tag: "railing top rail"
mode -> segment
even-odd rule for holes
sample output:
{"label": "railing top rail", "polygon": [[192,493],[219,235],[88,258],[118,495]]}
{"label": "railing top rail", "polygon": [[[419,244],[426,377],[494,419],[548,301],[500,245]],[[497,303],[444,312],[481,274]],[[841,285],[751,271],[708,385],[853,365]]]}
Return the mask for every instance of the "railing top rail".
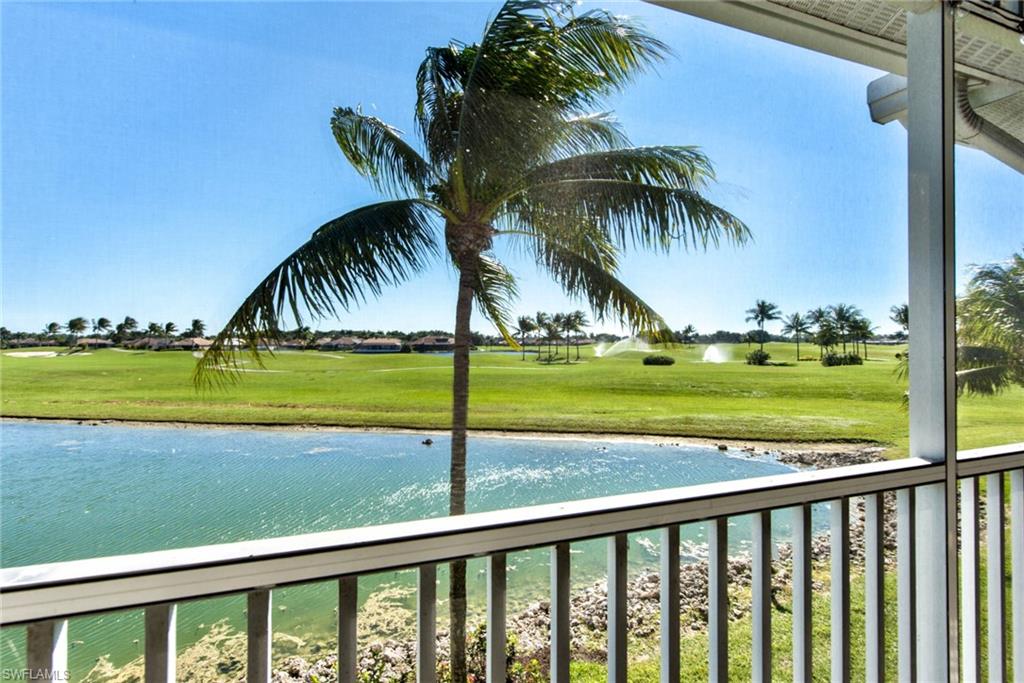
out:
{"label": "railing top rail", "polygon": [[1017,468],[1024,467],[1024,441],[1012,444],[961,451],[957,455],[957,473],[959,477],[977,476]]}
{"label": "railing top rail", "polygon": [[[371,573],[542,546],[821,501],[943,481],[943,466],[918,459],[906,459],[732,481],[473,514],[260,540],[0,569],[1,625],[114,610],[242,592],[258,588],[311,582],[345,575]],[[1001,469],[1024,466],[1024,443],[997,451],[990,449],[963,454],[970,466]]]}

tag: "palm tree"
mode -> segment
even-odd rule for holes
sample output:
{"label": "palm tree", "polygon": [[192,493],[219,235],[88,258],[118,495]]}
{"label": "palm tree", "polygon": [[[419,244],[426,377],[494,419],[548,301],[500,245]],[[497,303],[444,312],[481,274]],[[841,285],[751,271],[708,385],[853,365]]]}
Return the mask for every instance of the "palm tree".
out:
{"label": "palm tree", "polygon": [[868,359],[867,341],[875,336],[874,332],[876,328],[872,325],[870,320],[863,316],[858,315],[852,320],[850,326],[850,332],[853,338],[856,351],[858,343],[863,345],[864,353],[864,360]]}
{"label": "palm tree", "polygon": [[828,310],[832,321],[841,338],[843,349],[843,353],[846,353],[847,341],[852,327],[857,318],[861,316],[860,310],[855,306],[840,303],[834,306],[830,306]]}
{"label": "palm tree", "polygon": [[679,338],[682,344],[692,345],[698,332],[693,324],[687,324],[679,333]]}
{"label": "palm tree", "polygon": [[[666,338],[667,326],[656,312],[617,277],[619,250],[635,245],[660,250],[745,242],[750,233],[741,221],[701,195],[714,178],[710,162],[696,147],[633,147],[609,114],[590,111],[669,54],[669,48],[628,18],[597,9],[575,16],[570,3],[536,0],[508,0],[488,24],[478,45],[456,41],[428,50],[417,74],[416,118],[426,155],[404,140],[398,130],[356,108],[337,108],[330,123],[334,137],[351,166],[389,199],[357,209],[327,222],[255,287],[198,362],[195,378],[201,384],[239,376],[217,370],[226,363],[237,371],[237,357],[227,340],[237,336],[257,363],[259,342],[279,338],[284,317],[337,315],[387,287],[401,284],[440,258],[457,269],[449,512],[462,515],[466,508],[466,431],[468,414],[470,327],[474,302],[512,346],[508,312],[517,294],[515,279],[493,251],[498,241],[532,257],[572,297],[584,297],[598,319],[613,318],[651,337]],[[452,681],[465,681],[465,562],[452,562],[450,586]]]}
{"label": "palm tree", "polygon": [[520,344],[522,348],[522,360],[525,360],[526,346],[526,338],[529,333],[535,331],[537,327],[533,319],[528,316],[519,316],[517,320],[515,331],[520,337]]}
{"label": "palm tree", "polygon": [[828,311],[822,307],[818,307],[808,311],[806,318],[808,322],[816,328],[816,342],[819,347],[819,361],[823,356],[823,350],[825,345],[821,343],[821,339],[824,328],[830,325],[830,317]]}
{"label": "palm tree", "polygon": [[130,332],[134,331],[138,328],[138,324],[136,320],[130,316],[126,316],[121,324],[126,332]]}
{"label": "palm tree", "polygon": [[799,345],[800,347],[801,336],[809,334],[811,330],[810,322],[798,312],[795,312],[784,319],[784,325],[782,329],[783,334],[794,335],[797,347],[797,361],[799,362],[800,358]]}
{"label": "palm tree", "polygon": [[193,319],[187,334],[190,337],[203,337],[205,330],[205,323],[200,319]]}
{"label": "palm tree", "polygon": [[112,324],[110,320],[104,317],[101,317],[92,321],[92,332],[95,334],[102,334],[111,330]]}
{"label": "palm tree", "polygon": [[69,346],[75,346],[77,343],[78,336],[87,329],[88,321],[83,317],[75,317],[68,321],[65,327],[72,339]]}
{"label": "palm tree", "polygon": [[175,323],[171,322],[167,322],[163,327],[163,336],[170,337],[177,333],[178,330]]}
{"label": "palm tree", "polygon": [[163,326],[158,323],[154,322],[150,322],[147,327],[147,332],[150,336],[157,337],[162,337],[164,334],[164,330]]}
{"label": "palm tree", "polygon": [[[589,325],[589,321],[585,312],[581,310],[576,310],[567,315],[568,325],[568,331],[576,335],[576,361],[580,360],[580,352],[579,345],[580,338],[585,329]],[[567,359],[568,357],[568,348],[567,350]]]}
{"label": "palm tree", "polygon": [[988,264],[977,268],[957,306],[958,328],[957,387],[959,392],[971,394],[995,394],[1014,384],[1024,386],[1024,252],[1013,254],[1008,262]]}
{"label": "palm tree", "polygon": [[[562,340],[562,335],[565,328],[565,323],[566,315],[562,313],[556,313],[552,315],[548,328],[549,339],[553,339],[555,344],[554,355],[557,358],[559,342]],[[565,349],[568,357],[568,345]]]}
{"label": "palm tree", "polygon": [[[546,334],[551,324],[551,318],[548,313],[541,311],[537,311],[534,320],[538,330]],[[541,353],[541,346],[539,338],[538,340],[537,360],[539,361]],[[550,335],[547,336],[547,345],[550,353]]]}
{"label": "palm tree", "polygon": [[61,328],[60,324],[56,322],[49,322],[44,328],[44,333],[48,336],[52,337],[58,334]]}
{"label": "palm tree", "polygon": [[909,336],[909,308],[908,304],[904,303],[905,304],[895,305],[890,308],[890,320],[898,325],[901,329],[902,334],[906,337]]}
{"label": "palm tree", "polygon": [[777,320],[781,319],[781,312],[776,304],[768,302],[765,300],[757,299],[754,307],[746,311],[747,316],[745,322],[756,322],[761,333],[758,338],[759,348],[763,352],[764,338],[764,326],[766,322]]}

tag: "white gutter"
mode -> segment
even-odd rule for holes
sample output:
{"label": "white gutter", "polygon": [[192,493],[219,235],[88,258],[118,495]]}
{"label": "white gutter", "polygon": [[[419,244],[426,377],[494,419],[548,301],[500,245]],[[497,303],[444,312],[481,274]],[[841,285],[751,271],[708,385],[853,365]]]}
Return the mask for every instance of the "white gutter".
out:
{"label": "white gutter", "polygon": [[[954,114],[956,122],[956,142],[983,151],[1024,174],[1024,143],[977,113],[971,103],[972,94],[968,87],[968,78],[958,73],[955,84],[956,89]],[[867,96],[871,117],[874,122],[882,124],[895,120],[906,126],[907,103],[906,78],[895,74],[890,74],[869,83],[867,90]],[[985,86],[979,90],[983,101],[993,101],[989,89],[1001,86]],[[1011,94],[1000,91],[999,95],[1004,96]]]}

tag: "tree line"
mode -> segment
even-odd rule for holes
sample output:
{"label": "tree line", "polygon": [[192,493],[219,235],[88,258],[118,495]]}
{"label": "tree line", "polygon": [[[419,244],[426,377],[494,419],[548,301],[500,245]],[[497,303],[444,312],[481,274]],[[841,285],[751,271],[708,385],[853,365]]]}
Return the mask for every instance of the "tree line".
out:
{"label": "tree line", "polygon": [[[542,344],[547,346],[547,361],[553,361],[558,355],[558,347],[563,341],[565,345],[565,364],[570,362],[569,346],[572,341],[576,342],[576,360],[580,359],[579,343],[589,322],[586,313],[580,309],[566,313],[549,313],[538,310],[534,316],[524,315],[518,316],[513,330],[522,348],[522,360],[526,359],[526,348],[528,340],[534,340],[537,346],[537,360],[541,360]],[[552,355],[552,344],[555,348]]]}

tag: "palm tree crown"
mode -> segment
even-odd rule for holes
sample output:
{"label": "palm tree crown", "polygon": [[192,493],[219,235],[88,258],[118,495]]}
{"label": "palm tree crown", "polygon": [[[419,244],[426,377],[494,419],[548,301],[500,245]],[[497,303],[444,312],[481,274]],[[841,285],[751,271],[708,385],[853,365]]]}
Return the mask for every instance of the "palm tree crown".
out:
{"label": "palm tree crown", "polygon": [[[757,299],[754,307],[746,311],[747,316],[745,322],[755,322],[758,326],[759,330],[763,333],[765,324],[770,321],[779,320],[781,317],[781,312],[776,304],[763,300]],[[762,333],[759,337],[759,346],[763,352],[764,336]]]}

